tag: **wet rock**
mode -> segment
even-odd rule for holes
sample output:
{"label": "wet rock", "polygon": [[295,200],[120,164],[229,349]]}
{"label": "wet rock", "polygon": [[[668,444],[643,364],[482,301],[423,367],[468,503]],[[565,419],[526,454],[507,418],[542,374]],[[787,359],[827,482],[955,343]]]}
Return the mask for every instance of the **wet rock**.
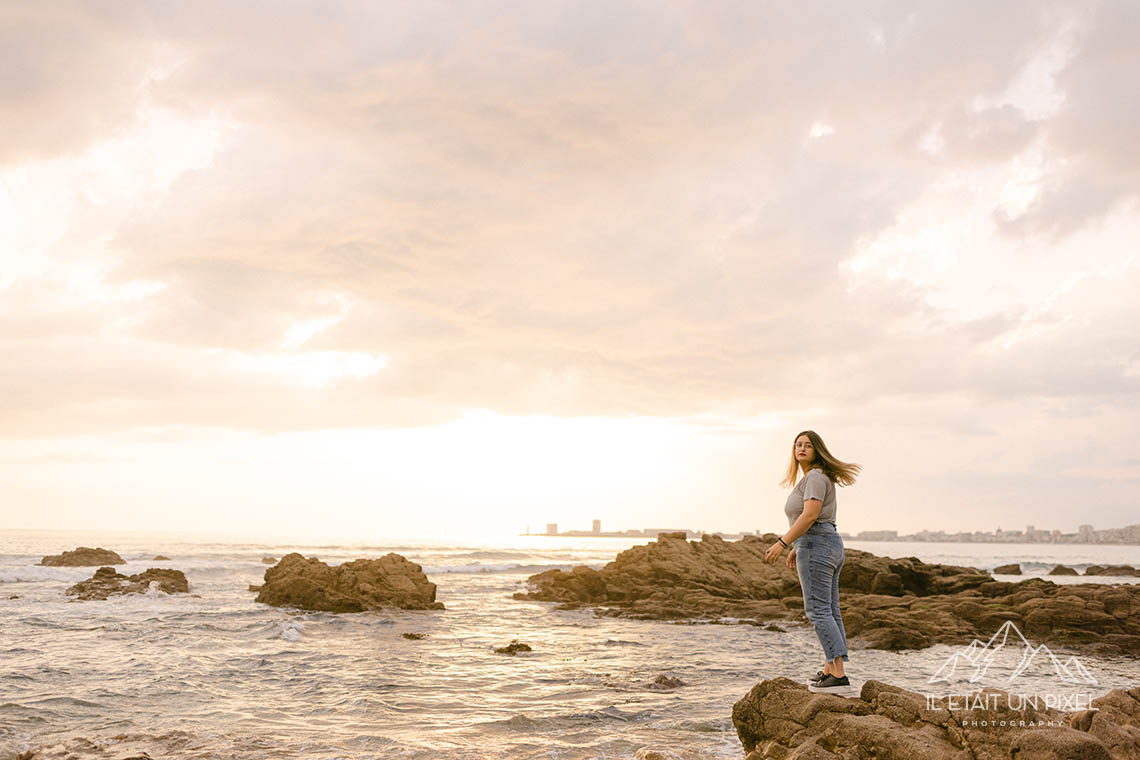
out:
{"label": "wet rock", "polygon": [[261,560],[262,563],[271,565],[276,564],[278,560],[271,556],[264,556]]}
{"label": "wet rock", "polygon": [[153,557],[152,561],[170,561],[170,558],[166,556],[162,555],[157,555]]}
{"label": "wet rock", "polygon": [[634,754],[634,760],[678,760],[678,754],[672,750],[664,748],[654,748],[646,746],[637,749]]}
{"label": "wet rock", "polygon": [[994,709],[968,709],[941,699],[928,704],[925,696],[874,680],[866,681],[857,699],[809,692],[805,686],[783,678],[761,682],[733,706],[732,718],[748,760],[767,758],[836,758],[873,757],[877,760],[1023,758],[1081,758],[1092,760],[1140,757],[1140,733],[1137,729],[1140,690],[1117,690],[1091,702],[1098,712],[1072,714],[1026,705],[1011,711],[1003,693],[990,689],[981,693],[992,696],[983,704]]}
{"label": "wet rock", "polygon": [[660,674],[653,681],[648,684],[647,688],[654,691],[672,691],[682,686],[687,685],[681,679],[664,674]]}
{"label": "wet rock", "polygon": [[405,609],[430,610],[444,609],[443,604],[436,601],[436,585],[428,581],[420,566],[395,553],[390,553],[378,559],[359,559],[332,567],[315,558],[306,558],[297,553],[290,553],[265,572],[264,581],[256,601],[273,606],[342,613],[395,607]]}
{"label": "wet rock", "polygon": [[406,632],[401,634],[403,638],[411,640],[421,640],[426,638],[427,634],[414,632]]}
{"label": "wet rock", "polygon": [[1064,565],[1056,565],[1047,575],[1058,576],[1075,576],[1079,574],[1075,569]]}
{"label": "wet rock", "polygon": [[259,592],[263,585],[255,584],[248,584],[248,592]]}
{"label": "wet rock", "polygon": [[147,592],[153,582],[158,590],[168,594],[181,593],[189,593],[188,583],[183,573],[177,570],[161,568],[152,568],[138,574],[127,576],[117,573],[112,567],[100,567],[91,578],[76,584],[67,589],[66,595],[75,596],[82,600],[104,600],[111,596]]}
{"label": "wet rock", "polygon": [[1092,565],[1085,570],[1085,576],[1140,576],[1140,569],[1127,565],[1116,565],[1106,566]]}
{"label": "wet rock", "polygon": [[1011,564],[1001,565],[994,568],[993,573],[996,575],[1021,575],[1022,571],[1019,563],[1013,563]]}
{"label": "wet rock", "polygon": [[73,550],[64,552],[58,555],[44,556],[39,564],[43,566],[99,566],[125,564],[125,562],[116,552],[101,548],[79,547]]}
{"label": "wet rock", "polygon": [[[1087,584],[1059,586],[1040,577],[1007,583],[975,568],[924,563],[916,558],[887,558],[848,548],[839,581],[845,626],[851,645],[890,650],[919,649],[939,643],[957,644],[990,635],[1008,620],[1044,644],[1074,646],[1089,654],[1140,656],[1140,596],[1140,587]],[[755,624],[789,620],[806,623],[797,574],[782,561],[770,566],[762,560],[775,535],[729,542],[713,535],[697,541],[664,535],[654,542],[628,549],[600,570],[582,566],[568,570],[552,569],[528,578],[528,591],[516,593],[513,598],[558,603],[557,610],[591,606],[599,616],[686,621],[730,620]]]}
{"label": "wet rock", "polygon": [[507,646],[494,649],[495,653],[505,654],[515,656],[520,652],[529,652],[533,651],[530,646],[517,640],[512,640]]}
{"label": "wet rock", "polygon": [[7,600],[16,600],[20,598],[22,598],[18,595],[9,595]]}

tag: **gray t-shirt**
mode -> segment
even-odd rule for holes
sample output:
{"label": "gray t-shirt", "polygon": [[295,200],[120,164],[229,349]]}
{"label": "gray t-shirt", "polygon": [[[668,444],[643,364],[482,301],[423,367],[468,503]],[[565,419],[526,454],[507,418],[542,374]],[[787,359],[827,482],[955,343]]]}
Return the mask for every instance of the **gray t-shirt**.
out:
{"label": "gray t-shirt", "polygon": [[835,525],[836,519],[836,486],[820,468],[814,468],[807,471],[794,488],[787,499],[785,510],[790,528],[803,512],[803,501],[813,498],[819,499],[822,503],[819,515],[816,522],[829,522]]}

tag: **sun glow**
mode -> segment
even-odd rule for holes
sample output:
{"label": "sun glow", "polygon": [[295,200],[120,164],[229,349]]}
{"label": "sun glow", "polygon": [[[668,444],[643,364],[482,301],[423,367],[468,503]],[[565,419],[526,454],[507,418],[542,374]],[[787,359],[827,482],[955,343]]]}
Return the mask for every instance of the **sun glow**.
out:
{"label": "sun glow", "polygon": [[[740,456],[754,461],[757,449],[747,436],[721,434],[707,425],[653,418],[509,416],[482,409],[469,409],[448,423],[397,429],[361,428],[263,435],[202,430],[156,431],[112,438],[42,439],[34,445],[0,443],[0,461],[13,463],[9,485],[28,493],[49,490],[60,507],[61,520],[76,528],[109,507],[126,516],[152,514],[156,502],[164,505],[161,529],[180,530],[203,524],[222,525],[235,536],[347,536],[385,538],[400,536],[501,536],[544,529],[546,522],[558,522],[562,530],[589,529],[591,519],[600,518],[607,530],[693,524],[693,504],[700,504],[707,523],[687,525],[695,529],[738,529],[760,518],[732,511],[733,490],[742,487],[727,472],[741,465]],[[721,469],[716,488],[694,473],[716,472]],[[130,493],[117,492],[111,485],[128,479],[135,484]]]}

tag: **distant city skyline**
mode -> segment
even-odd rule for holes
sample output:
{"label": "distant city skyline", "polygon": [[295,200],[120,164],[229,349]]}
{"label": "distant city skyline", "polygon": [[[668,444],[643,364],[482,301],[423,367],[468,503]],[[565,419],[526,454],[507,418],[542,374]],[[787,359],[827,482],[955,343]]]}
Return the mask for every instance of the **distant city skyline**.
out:
{"label": "distant city skyline", "polygon": [[[868,530],[853,534],[840,531],[844,539],[859,541],[896,541],[1026,543],[1140,544],[1140,524],[1097,530],[1092,524],[1081,524],[1075,533],[1065,533],[1058,529],[1039,529],[1031,523],[1023,530],[965,531],[953,532],[939,531],[920,531],[914,534],[901,534],[894,530]],[[712,535],[738,538],[747,535],[762,535],[778,531],[757,531],[735,532],[682,528],[649,528],[602,531],[602,520],[594,518],[590,531],[575,530],[559,531],[559,523],[547,523],[543,533],[531,533],[528,525],[525,535],[568,536],[577,537],[593,536],[606,537],[642,537],[655,538],[659,533],[684,532],[689,536]]]}

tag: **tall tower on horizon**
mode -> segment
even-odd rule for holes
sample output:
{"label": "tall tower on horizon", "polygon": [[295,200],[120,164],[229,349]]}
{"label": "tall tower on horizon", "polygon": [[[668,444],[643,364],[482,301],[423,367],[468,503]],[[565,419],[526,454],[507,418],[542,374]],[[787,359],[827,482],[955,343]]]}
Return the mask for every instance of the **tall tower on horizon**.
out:
{"label": "tall tower on horizon", "polygon": [[601,530],[601,521],[598,519],[594,519],[592,522],[592,534],[600,534]]}

